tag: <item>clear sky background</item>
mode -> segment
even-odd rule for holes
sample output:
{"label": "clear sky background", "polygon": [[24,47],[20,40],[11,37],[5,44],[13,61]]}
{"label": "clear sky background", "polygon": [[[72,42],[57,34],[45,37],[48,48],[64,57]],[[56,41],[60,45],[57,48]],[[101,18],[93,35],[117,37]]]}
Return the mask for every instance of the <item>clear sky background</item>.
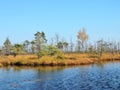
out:
{"label": "clear sky background", "polygon": [[30,40],[34,39],[34,34],[38,31],[44,31],[46,34],[48,40],[50,40],[50,38],[54,37],[55,33],[57,33],[62,37],[66,38],[68,42],[72,36],[75,42],[77,38],[77,33],[82,27],[86,28],[87,32],[88,33],[90,37],[90,41],[95,41],[102,38],[108,40],[108,39],[115,40],[120,40],[120,0],[0,0],[0,44],[2,44],[6,38],[6,37],[10,37],[11,42],[16,43],[20,43],[27,39]]}

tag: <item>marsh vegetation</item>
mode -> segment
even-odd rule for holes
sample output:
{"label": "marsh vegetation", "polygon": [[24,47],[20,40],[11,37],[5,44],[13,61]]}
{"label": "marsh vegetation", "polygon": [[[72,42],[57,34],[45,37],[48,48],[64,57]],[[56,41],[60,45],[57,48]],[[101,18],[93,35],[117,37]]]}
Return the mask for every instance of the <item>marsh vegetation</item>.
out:
{"label": "marsh vegetation", "polygon": [[112,41],[105,41],[102,39],[97,41],[93,43],[90,43],[89,39],[89,35],[86,32],[85,28],[81,29],[76,36],[77,38],[77,42],[76,42],[71,39],[70,38],[70,42],[66,41],[65,39],[61,39],[61,37],[57,34],[55,34],[55,37],[51,39],[51,43],[47,43],[48,39],[47,41],[46,36],[44,32],[36,32],[34,35],[35,38],[31,41],[25,40],[24,43],[20,43],[12,44],[12,43],[9,38],[6,38],[5,42],[0,51],[0,56],[1,54],[0,61],[0,66],[14,65],[23,66],[23,65],[30,66],[55,66],[59,65],[60,66],[75,65],[79,65],[92,64],[101,61],[107,61],[120,60],[120,42]]}

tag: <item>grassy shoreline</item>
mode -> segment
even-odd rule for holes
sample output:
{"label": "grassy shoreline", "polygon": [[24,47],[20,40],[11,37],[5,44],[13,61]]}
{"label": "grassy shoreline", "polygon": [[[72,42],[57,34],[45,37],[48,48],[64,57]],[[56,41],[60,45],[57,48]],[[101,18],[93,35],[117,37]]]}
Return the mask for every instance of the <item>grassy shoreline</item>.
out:
{"label": "grassy shoreline", "polygon": [[108,54],[103,54],[103,55],[100,60],[98,60],[98,59],[97,55],[83,54],[65,54],[63,59],[57,59],[56,57],[52,56],[53,57],[49,56],[43,56],[42,58],[38,59],[36,55],[19,55],[16,57],[10,56],[4,57],[0,57],[0,67],[5,66],[69,66],[82,65],[86,65],[93,64],[99,61],[110,61],[118,60],[119,62],[120,58],[120,54],[117,54],[113,56],[114,55]]}

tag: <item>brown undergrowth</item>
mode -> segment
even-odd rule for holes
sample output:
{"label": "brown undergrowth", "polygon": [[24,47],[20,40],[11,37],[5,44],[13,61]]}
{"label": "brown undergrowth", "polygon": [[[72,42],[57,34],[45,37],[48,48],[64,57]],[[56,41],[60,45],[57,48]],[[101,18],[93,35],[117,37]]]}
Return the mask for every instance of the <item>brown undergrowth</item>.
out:
{"label": "brown undergrowth", "polygon": [[[97,56],[98,55],[86,54],[65,54],[63,58],[61,59],[62,58],[57,58],[53,56],[44,56],[39,59],[38,59],[36,55],[19,55],[15,57],[12,56],[0,57],[0,67],[5,66],[10,66],[8,65],[15,66],[13,65],[20,66],[65,66],[80,65],[84,65],[93,64],[97,61],[99,60]],[[107,54],[103,54],[103,55],[100,60],[103,61],[119,60],[120,60],[120,54],[115,55]]]}

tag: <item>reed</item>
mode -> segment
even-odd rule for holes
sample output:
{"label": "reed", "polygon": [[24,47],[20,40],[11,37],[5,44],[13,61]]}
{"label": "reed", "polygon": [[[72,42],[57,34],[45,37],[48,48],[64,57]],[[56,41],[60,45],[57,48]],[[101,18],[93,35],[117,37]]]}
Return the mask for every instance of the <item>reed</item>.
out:
{"label": "reed", "polygon": [[[72,53],[74,54],[65,54],[63,58],[61,59],[57,58],[53,56],[44,56],[39,59],[38,58],[36,55],[19,55],[16,57],[10,56],[4,57],[0,57],[0,67],[5,66],[11,65],[22,66],[68,66],[77,65],[81,65],[94,64],[98,59],[96,55],[82,54]],[[102,58],[101,56],[101,61],[107,61],[116,60],[120,60],[120,54],[115,55],[111,57],[111,54],[103,54]]]}

